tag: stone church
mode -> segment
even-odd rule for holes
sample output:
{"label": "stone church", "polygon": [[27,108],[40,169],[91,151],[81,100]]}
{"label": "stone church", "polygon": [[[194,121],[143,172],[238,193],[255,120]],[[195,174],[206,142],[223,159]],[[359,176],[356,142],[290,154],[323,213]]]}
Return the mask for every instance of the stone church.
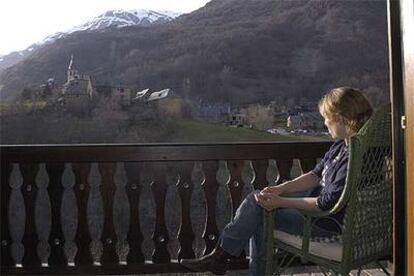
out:
{"label": "stone church", "polygon": [[67,71],[67,80],[62,89],[62,93],[64,98],[65,104],[66,109],[73,112],[80,113],[86,113],[90,109],[93,97],[94,97],[94,87],[91,80],[91,77],[88,75],[79,74],[78,70],[75,69],[74,62],[74,57],[72,54]]}

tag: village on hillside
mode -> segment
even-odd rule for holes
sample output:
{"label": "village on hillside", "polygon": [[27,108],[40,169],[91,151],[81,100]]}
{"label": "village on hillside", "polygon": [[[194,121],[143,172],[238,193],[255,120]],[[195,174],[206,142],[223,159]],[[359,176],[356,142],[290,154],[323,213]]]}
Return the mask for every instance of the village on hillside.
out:
{"label": "village on hillside", "polygon": [[306,135],[319,136],[327,135],[322,118],[317,110],[317,102],[303,102],[299,104],[289,101],[283,104],[274,100],[267,105],[261,104],[252,104],[238,108],[229,103],[217,102],[213,103],[200,100],[190,102],[168,88],[157,91],[153,91],[149,88],[137,91],[122,85],[113,86],[106,84],[99,84],[94,82],[92,76],[80,73],[76,68],[73,54],[68,64],[66,82],[62,85],[57,85],[54,78],[50,78],[36,90],[25,88],[22,94],[22,101],[35,101],[39,99],[46,101],[46,105],[58,110],[81,116],[87,116],[94,107],[97,100],[101,97],[109,97],[124,109],[141,104],[154,104],[159,109],[163,109],[164,114],[174,117],[187,117],[208,122],[220,123],[229,127],[248,128],[279,135]]}

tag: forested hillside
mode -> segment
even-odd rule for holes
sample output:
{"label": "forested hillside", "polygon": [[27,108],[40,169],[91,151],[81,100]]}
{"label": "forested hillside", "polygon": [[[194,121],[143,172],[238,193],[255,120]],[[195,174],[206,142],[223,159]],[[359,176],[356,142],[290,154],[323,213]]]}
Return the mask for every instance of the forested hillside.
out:
{"label": "forested hillside", "polygon": [[149,87],[156,89],[171,87],[177,94],[190,99],[204,99],[209,101],[226,102],[236,105],[258,102],[267,102],[276,98],[299,97],[316,100],[326,89],[340,85],[350,85],[360,87],[378,98],[385,98],[387,91],[386,4],[383,0],[361,1],[316,0],[213,0],[204,7],[192,13],[181,16],[167,24],[148,27],[130,27],[99,32],[77,32],[35,51],[30,57],[0,74],[0,96],[2,100],[15,101],[25,86],[35,86],[52,76],[61,84],[66,80],[66,71],[71,53],[75,56],[77,68],[83,73],[91,75],[96,83],[122,84],[138,89]]}

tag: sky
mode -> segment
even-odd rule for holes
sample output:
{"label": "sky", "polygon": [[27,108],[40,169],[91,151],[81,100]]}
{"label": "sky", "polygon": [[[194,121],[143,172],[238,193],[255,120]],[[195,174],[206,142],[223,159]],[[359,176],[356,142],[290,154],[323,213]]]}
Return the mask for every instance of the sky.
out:
{"label": "sky", "polygon": [[70,0],[66,1],[60,0],[0,0],[0,55],[4,55],[14,51],[19,51],[24,49],[34,43],[41,41],[49,35],[59,32],[67,30],[75,26],[80,25],[109,10],[118,9],[142,9],[165,10],[183,13],[187,13],[197,9],[205,5],[210,0]]}

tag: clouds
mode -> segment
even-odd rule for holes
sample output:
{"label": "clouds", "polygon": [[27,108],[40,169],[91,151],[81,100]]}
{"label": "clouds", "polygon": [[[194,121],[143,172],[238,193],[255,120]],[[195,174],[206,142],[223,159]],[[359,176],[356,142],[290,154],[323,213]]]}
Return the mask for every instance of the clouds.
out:
{"label": "clouds", "polygon": [[2,0],[0,3],[0,38],[2,42],[0,45],[0,55],[15,51],[23,50],[33,43],[40,41],[49,35],[59,32],[65,31],[77,25],[79,25],[108,10],[115,9],[143,9],[166,10],[184,13],[190,12],[206,4],[210,0],[103,0],[72,0],[68,1],[58,0],[38,0],[34,1],[22,0]]}

